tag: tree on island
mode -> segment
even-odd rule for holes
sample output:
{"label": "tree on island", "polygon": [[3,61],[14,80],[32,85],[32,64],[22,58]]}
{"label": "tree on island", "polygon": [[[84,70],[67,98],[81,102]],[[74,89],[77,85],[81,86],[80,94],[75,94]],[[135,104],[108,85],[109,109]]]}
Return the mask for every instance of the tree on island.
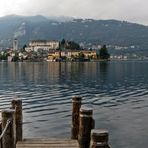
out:
{"label": "tree on island", "polygon": [[59,57],[61,60],[62,55],[61,57],[61,51],[64,50],[65,50],[65,46],[66,42],[65,39],[61,39],[63,40],[59,42],[59,48],[56,50],[59,50]]}
{"label": "tree on island", "polygon": [[15,55],[12,59],[13,62],[15,62],[19,61],[19,57],[18,54],[15,54]]}
{"label": "tree on island", "polygon": [[80,52],[79,53],[78,58],[80,61],[84,61],[85,57],[84,53]]}
{"label": "tree on island", "polygon": [[60,49],[63,50],[65,49],[65,45],[66,43],[65,39],[62,39],[61,43],[60,41]]}
{"label": "tree on island", "polygon": [[9,55],[9,52],[8,54],[5,50],[4,52],[1,52],[0,55],[0,60],[7,60],[7,59]]}
{"label": "tree on island", "polygon": [[62,45],[64,46],[66,42],[65,39],[62,39],[61,44]]}
{"label": "tree on island", "polygon": [[23,50],[24,52],[25,50],[25,49],[27,46],[25,43],[22,48]]}
{"label": "tree on island", "polygon": [[68,41],[68,43],[66,47],[68,49],[76,50],[80,50],[81,48],[79,44],[73,41]]}
{"label": "tree on island", "polygon": [[110,58],[110,54],[109,54],[107,49],[106,46],[107,45],[103,45],[100,50],[99,55],[100,59],[109,59]]}
{"label": "tree on island", "polygon": [[79,44],[74,41],[67,41],[64,39],[62,39],[60,43],[60,49],[63,50],[67,49],[76,50],[80,50],[81,48]]}

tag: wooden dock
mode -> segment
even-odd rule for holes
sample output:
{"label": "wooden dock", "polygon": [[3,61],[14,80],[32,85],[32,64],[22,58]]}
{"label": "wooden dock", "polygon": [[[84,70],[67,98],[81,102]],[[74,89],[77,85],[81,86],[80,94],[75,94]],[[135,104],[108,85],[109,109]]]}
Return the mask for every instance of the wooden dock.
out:
{"label": "wooden dock", "polygon": [[107,130],[94,129],[95,125],[95,122],[93,118],[93,109],[85,106],[81,106],[81,97],[73,97],[72,100],[72,122],[71,135],[71,139],[67,139],[47,138],[40,138],[24,139],[23,136],[23,123],[22,118],[23,120],[22,107],[22,100],[15,99],[11,101],[11,105],[9,109],[3,110],[2,110],[1,114],[2,118],[0,124],[0,148],[91,148],[111,148],[108,143],[108,139],[109,135]]}
{"label": "wooden dock", "polygon": [[77,140],[65,139],[58,139],[52,138],[48,138],[46,139],[25,139],[22,141],[18,141],[16,145],[16,148],[79,148]]}

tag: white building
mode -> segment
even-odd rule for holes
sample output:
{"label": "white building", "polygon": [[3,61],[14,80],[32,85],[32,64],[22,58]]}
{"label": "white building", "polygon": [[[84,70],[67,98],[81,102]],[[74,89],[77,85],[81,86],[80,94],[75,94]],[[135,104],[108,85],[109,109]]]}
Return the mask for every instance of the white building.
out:
{"label": "white building", "polygon": [[26,47],[25,50],[28,51],[33,51],[38,52],[36,51],[42,50],[46,51],[55,50],[59,48],[59,41],[53,41],[39,40],[33,40],[35,41],[31,41],[29,44],[29,47]]}

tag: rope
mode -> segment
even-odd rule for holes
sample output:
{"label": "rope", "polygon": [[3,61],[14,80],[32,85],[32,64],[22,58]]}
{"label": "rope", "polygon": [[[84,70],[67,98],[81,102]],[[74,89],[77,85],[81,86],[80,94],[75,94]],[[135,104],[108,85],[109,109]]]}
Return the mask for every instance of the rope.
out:
{"label": "rope", "polygon": [[0,138],[1,140],[4,135],[8,127],[11,122],[11,119],[9,119],[8,118],[7,123],[3,131],[0,136]]}
{"label": "rope", "polygon": [[16,113],[17,106],[16,105],[14,110],[15,110]]}
{"label": "rope", "polygon": [[16,113],[17,106],[14,107],[16,108],[10,107],[10,109],[13,109]]}
{"label": "rope", "polygon": [[[10,119],[8,119],[5,127],[0,136],[0,140],[1,140],[5,133],[8,127],[12,120]],[[16,113],[17,106],[15,106],[14,110]],[[0,119],[0,124],[2,124],[2,121]]]}

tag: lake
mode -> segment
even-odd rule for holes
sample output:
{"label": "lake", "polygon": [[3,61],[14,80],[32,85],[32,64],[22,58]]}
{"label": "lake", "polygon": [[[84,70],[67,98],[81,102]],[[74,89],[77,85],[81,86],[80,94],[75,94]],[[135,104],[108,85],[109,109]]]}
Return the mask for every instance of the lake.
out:
{"label": "lake", "polygon": [[71,127],[71,100],[72,96],[79,95],[83,97],[83,103],[94,108],[94,118],[96,122],[96,128],[104,128],[109,130],[110,136],[110,143],[113,148],[137,148],[141,147],[146,148],[148,147],[148,103],[148,61],[112,61],[108,62],[76,62],[71,63],[45,62],[38,63],[38,62],[31,63],[27,62],[14,63],[0,62],[0,110],[8,108],[11,100],[16,97],[23,99],[23,117],[24,123],[23,127],[24,133],[24,137],[70,137]]}

